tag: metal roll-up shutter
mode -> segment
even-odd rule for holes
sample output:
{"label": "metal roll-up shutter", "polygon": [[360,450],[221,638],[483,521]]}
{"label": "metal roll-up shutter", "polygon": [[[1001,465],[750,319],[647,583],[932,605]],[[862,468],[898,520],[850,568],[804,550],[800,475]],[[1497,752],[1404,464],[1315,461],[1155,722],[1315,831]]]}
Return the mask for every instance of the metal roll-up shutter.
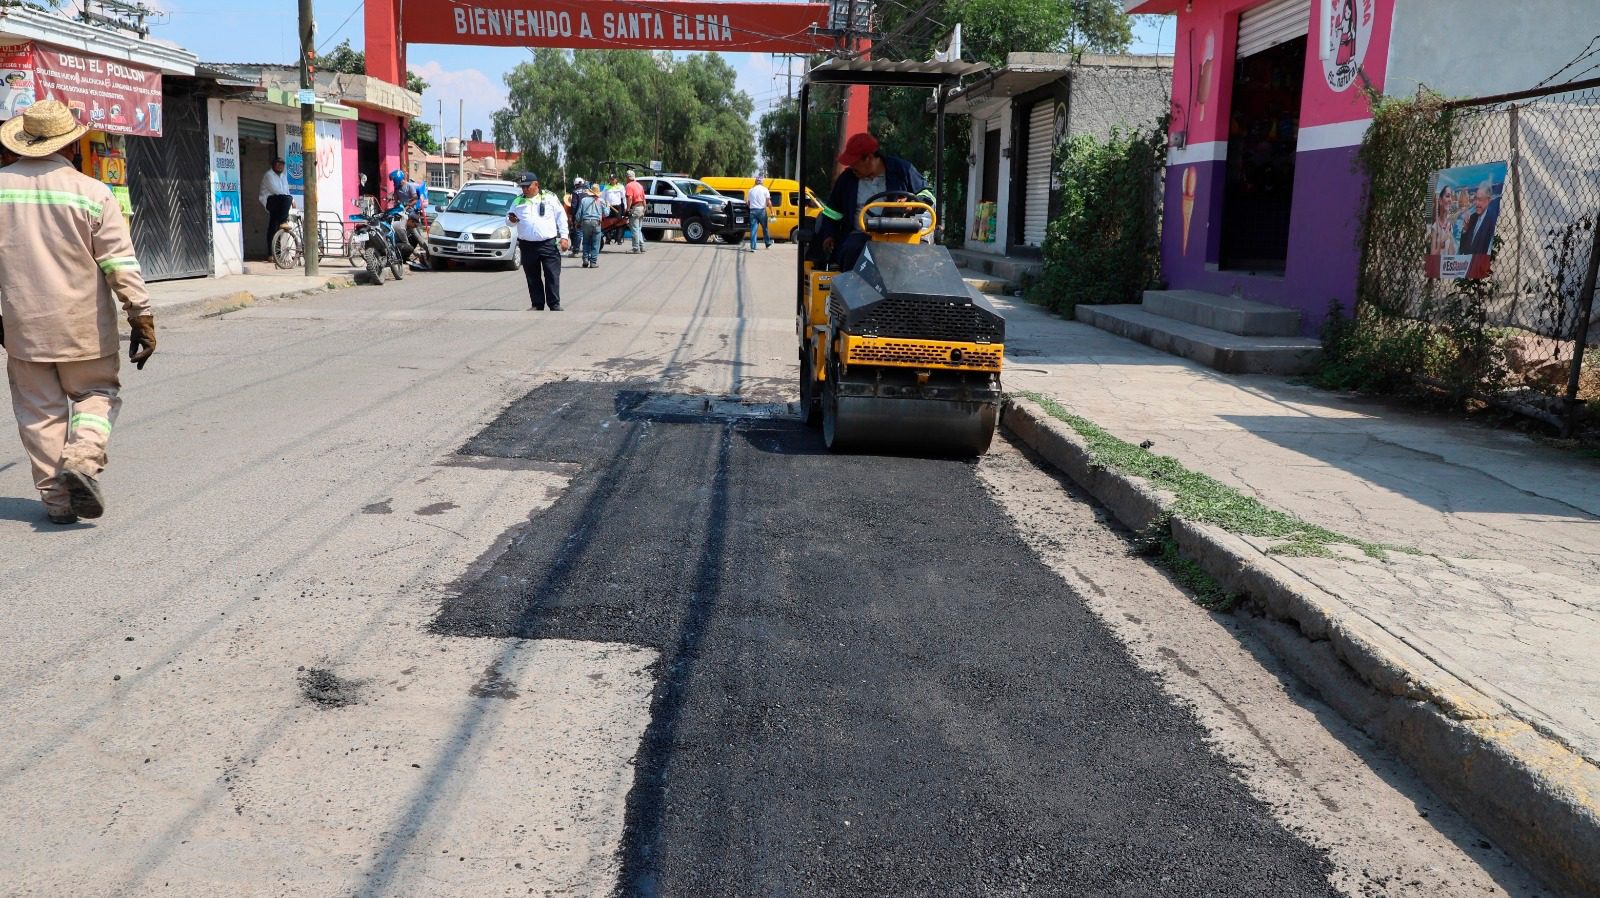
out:
{"label": "metal roll-up shutter", "polygon": [[365,141],[376,142],[379,138],[378,126],[374,123],[365,121],[357,121],[357,138],[361,141]]}
{"label": "metal roll-up shutter", "polygon": [[1240,14],[1237,57],[1247,57],[1294,39],[1308,36],[1311,22],[1311,0],[1270,0]]}
{"label": "metal roll-up shutter", "polygon": [[1035,103],[1030,111],[1027,138],[1023,233],[1023,244],[1039,248],[1043,243],[1048,222],[1051,177],[1050,173],[1054,152],[1055,102],[1046,100]]}
{"label": "metal roll-up shutter", "polygon": [[272,142],[276,142],[278,135],[277,125],[247,118],[239,118],[238,123],[238,131],[240,139],[254,139]]}

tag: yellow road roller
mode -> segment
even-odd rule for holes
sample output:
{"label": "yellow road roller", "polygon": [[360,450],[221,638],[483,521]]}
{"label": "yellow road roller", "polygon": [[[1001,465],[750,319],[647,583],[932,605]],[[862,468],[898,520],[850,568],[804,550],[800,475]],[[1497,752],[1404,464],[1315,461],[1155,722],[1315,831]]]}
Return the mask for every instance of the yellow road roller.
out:
{"label": "yellow road roller", "polygon": [[[881,192],[860,201],[853,229],[866,240],[847,271],[814,245],[817,235],[802,228],[797,301],[801,407],[808,424],[819,425],[830,450],[883,449],[933,455],[978,456],[988,450],[1000,415],[1005,319],[979,292],[966,283],[947,248],[927,240],[938,233],[942,165],[936,160],[931,192]],[[812,84],[927,87],[935,91],[937,146],[942,146],[946,90],[984,66],[968,63],[914,63],[852,60],[826,63],[811,70],[801,91],[801,171],[806,171],[804,132]]]}

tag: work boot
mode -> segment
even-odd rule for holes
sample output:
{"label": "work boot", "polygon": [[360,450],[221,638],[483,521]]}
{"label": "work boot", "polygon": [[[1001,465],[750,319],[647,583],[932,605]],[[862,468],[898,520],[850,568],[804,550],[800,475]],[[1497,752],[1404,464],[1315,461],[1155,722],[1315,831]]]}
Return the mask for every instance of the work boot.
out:
{"label": "work boot", "polygon": [[51,524],[60,525],[71,525],[79,523],[79,517],[69,509],[47,508],[47,518]]}
{"label": "work boot", "polygon": [[104,514],[104,497],[96,479],[82,472],[67,467],[57,478],[59,484],[68,494],[71,511],[79,517],[87,519],[96,519]]}

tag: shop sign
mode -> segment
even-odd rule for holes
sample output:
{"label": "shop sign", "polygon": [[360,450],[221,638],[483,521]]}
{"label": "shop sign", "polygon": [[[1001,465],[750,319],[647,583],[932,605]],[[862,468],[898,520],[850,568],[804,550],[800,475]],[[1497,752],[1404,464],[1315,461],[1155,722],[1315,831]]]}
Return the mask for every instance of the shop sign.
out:
{"label": "shop sign", "polygon": [[1343,92],[1357,81],[1371,41],[1377,0],[1319,0],[1321,21],[1320,35],[1322,40],[1321,58],[1327,84],[1334,92]]}
{"label": "shop sign", "polygon": [[1492,257],[1501,204],[1509,168],[1505,161],[1439,170],[1430,179],[1430,223],[1428,228],[1429,252],[1426,263],[1426,274],[1429,278],[1453,280],[1488,278],[1492,272]]}
{"label": "shop sign", "polygon": [[0,49],[0,118],[9,118],[41,99],[58,99],[67,105],[82,124],[105,133],[144,136],[162,135],[162,80],[160,72],[41,44],[28,43]]}
{"label": "shop sign", "polygon": [[236,138],[220,135],[213,135],[211,152],[213,177],[213,195],[215,219],[218,223],[236,224],[241,222],[242,198],[237,142]]}
{"label": "shop sign", "polygon": [[[282,125],[284,135],[282,156],[285,160],[287,181],[292,195],[296,197],[304,196],[305,172],[302,129],[299,123]],[[295,206],[299,207],[300,201],[296,200]]]}

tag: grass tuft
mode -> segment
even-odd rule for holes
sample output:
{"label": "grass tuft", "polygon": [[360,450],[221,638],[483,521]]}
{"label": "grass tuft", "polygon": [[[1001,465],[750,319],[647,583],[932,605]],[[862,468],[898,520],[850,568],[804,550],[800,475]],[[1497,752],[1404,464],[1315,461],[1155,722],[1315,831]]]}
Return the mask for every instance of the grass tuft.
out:
{"label": "grass tuft", "polygon": [[1114,436],[1097,425],[1068,411],[1052,398],[1030,391],[1014,394],[1033,401],[1074,430],[1087,444],[1094,463],[1123,474],[1140,477],[1178,497],[1167,515],[1216,526],[1235,534],[1282,541],[1267,551],[1271,554],[1293,557],[1334,557],[1333,545],[1347,545],[1381,561],[1390,552],[1421,554],[1415,549],[1363,541],[1329,530],[1268,506],[1204,474],[1187,469],[1175,459],[1155,454]]}

